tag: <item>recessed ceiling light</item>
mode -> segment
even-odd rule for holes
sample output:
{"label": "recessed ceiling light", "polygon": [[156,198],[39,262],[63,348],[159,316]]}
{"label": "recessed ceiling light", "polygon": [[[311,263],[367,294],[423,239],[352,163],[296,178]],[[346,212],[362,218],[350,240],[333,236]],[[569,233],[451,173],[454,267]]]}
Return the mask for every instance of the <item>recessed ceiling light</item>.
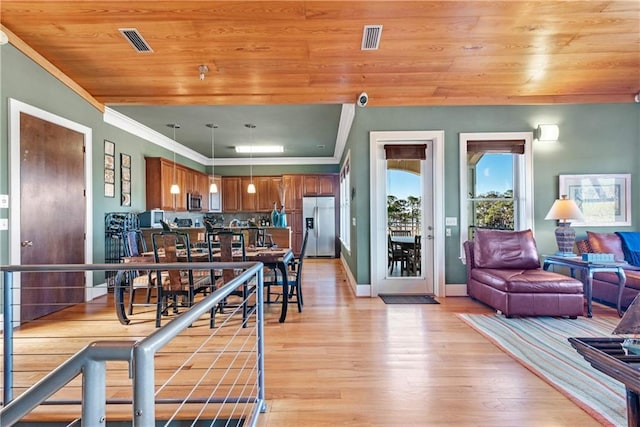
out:
{"label": "recessed ceiling light", "polygon": [[247,145],[245,146],[236,146],[234,150],[238,153],[254,153],[252,154],[261,153],[281,153],[284,151],[283,146],[279,145],[269,146],[259,146]]}

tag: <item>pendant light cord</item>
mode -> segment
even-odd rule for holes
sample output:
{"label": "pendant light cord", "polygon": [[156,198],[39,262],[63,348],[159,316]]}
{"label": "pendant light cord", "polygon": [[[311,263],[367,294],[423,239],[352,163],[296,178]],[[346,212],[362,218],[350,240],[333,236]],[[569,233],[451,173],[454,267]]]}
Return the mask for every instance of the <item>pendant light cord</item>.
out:
{"label": "pendant light cord", "polygon": [[[175,147],[173,147],[173,183],[176,184],[177,184],[176,179],[176,158]],[[176,141],[176,126],[174,123],[173,128],[173,138],[174,144]]]}

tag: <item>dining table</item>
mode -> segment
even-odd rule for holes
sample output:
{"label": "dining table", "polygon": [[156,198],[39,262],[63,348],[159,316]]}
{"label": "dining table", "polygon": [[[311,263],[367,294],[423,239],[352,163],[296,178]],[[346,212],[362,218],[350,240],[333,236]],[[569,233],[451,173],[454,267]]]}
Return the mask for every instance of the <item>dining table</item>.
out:
{"label": "dining table", "polygon": [[[268,247],[247,247],[245,251],[245,257],[244,261],[262,262],[266,267],[279,270],[281,274],[283,291],[283,295],[289,295],[288,272],[287,273],[288,265],[295,257],[291,248]],[[120,270],[116,276],[114,294],[114,300],[117,317],[121,324],[127,325],[131,322],[126,313],[125,302],[125,293],[130,285],[123,280],[125,271]],[[155,263],[154,252],[144,252],[140,256],[128,257],[122,257],[123,263]],[[208,250],[200,248],[195,248],[190,251],[191,263],[208,262],[209,260]],[[287,314],[288,302],[288,298],[283,297],[279,322],[284,324]],[[187,251],[180,248],[177,252],[177,257],[180,262],[187,262]],[[234,261],[242,262],[242,255],[240,251],[234,251]],[[214,248],[213,257],[214,261],[220,257],[219,248]]]}

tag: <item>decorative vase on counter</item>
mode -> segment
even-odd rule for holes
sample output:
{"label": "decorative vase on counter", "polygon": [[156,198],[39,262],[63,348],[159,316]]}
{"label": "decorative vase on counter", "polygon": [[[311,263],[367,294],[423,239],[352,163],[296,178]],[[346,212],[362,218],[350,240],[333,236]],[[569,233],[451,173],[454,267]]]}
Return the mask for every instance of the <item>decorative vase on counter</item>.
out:
{"label": "decorative vase on counter", "polygon": [[277,210],[277,206],[275,201],[273,205],[273,210],[271,213],[271,223],[272,227],[278,227],[279,219],[279,214]]}
{"label": "decorative vase on counter", "polygon": [[278,227],[285,228],[287,227],[287,223],[285,209],[284,204],[281,208],[279,215],[279,223]]}

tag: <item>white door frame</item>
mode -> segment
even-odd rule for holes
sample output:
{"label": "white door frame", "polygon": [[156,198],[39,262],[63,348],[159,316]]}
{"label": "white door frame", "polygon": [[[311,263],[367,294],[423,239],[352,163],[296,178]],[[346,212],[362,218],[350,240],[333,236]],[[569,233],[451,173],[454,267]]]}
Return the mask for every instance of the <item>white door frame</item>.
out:
{"label": "white door frame", "polygon": [[[14,99],[9,99],[9,193],[10,197],[9,220],[9,263],[13,265],[21,265],[20,226],[21,210],[20,201],[21,197],[20,180],[20,114],[24,113],[83,134],[85,142],[85,160],[84,165],[86,200],[85,211],[85,261],[88,265],[93,263],[93,202],[92,179],[92,129],[88,127]],[[13,321],[20,323],[20,274],[15,272],[13,286],[13,300],[14,305]],[[86,278],[85,299],[89,300],[95,297],[93,285],[93,272],[89,271],[84,273]],[[106,288],[101,292],[106,293]]]}
{"label": "white door frame", "polygon": [[[430,141],[433,149],[432,154],[433,158],[432,181],[431,193],[433,198],[432,210],[433,226],[433,284],[435,296],[445,296],[444,216],[444,131],[383,131],[370,133],[370,256],[371,296],[377,296],[379,291],[379,282],[386,277],[387,255],[386,193],[386,167],[383,148],[384,144],[403,143],[417,143],[421,141]],[[429,193],[429,188],[424,190]]]}

